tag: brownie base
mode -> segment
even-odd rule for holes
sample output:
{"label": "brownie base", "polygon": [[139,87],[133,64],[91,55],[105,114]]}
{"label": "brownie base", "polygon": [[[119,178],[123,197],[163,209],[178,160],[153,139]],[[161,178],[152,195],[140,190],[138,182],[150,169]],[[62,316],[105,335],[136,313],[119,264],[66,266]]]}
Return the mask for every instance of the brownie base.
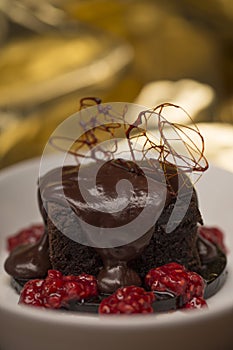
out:
{"label": "brownie base", "polygon": [[[198,224],[202,224],[202,218],[198,207],[196,194],[194,191],[192,197],[188,210],[180,223],[175,230],[169,233],[166,232],[166,227],[175,205],[174,201],[166,207],[155,225],[155,230],[150,243],[146,248],[140,257],[129,263],[129,266],[139,273],[143,278],[150,269],[172,262],[176,262],[185,266],[188,270],[199,272],[201,267],[201,263],[198,251],[197,242],[197,234]],[[184,202],[180,205],[179,210],[182,213],[185,208],[185,197]]]}
{"label": "brownie base", "polygon": [[[67,235],[72,236],[74,232],[78,235],[82,233],[78,219],[74,216],[67,218],[67,212],[65,208],[59,204],[53,202],[48,204],[48,217],[47,224],[49,240],[50,254],[50,261],[53,269],[59,270],[63,275],[78,275],[82,273],[85,273],[97,276],[103,264],[99,255],[95,252],[94,248],[80,244],[66,236],[63,232],[67,233]],[[61,227],[61,231],[54,225],[52,219],[55,221],[59,220],[59,224]]]}
{"label": "brownie base", "polygon": [[[180,224],[170,233],[166,233],[166,225],[174,208],[175,203],[175,199],[165,208],[155,226],[155,230],[150,243],[139,258],[129,262],[129,266],[135,270],[143,280],[148,271],[152,268],[171,262],[176,262],[183,265],[190,270],[199,272],[201,264],[197,248],[197,229],[198,223],[202,223],[202,219],[198,206],[196,194],[194,190],[190,204]],[[52,268],[60,271],[65,275],[76,275],[84,272],[92,275],[97,276],[103,265],[101,258],[92,247],[80,244],[64,235],[61,231],[67,233],[69,237],[82,235],[82,231],[78,219],[75,215],[67,218],[67,210],[61,205],[51,201],[48,205],[48,214],[47,225],[49,238],[50,258]],[[184,197],[184,202],[180,205],[179,210],[183,213],[186,204]],[[54,219],[59,222],[60,230],[53,223]]]}

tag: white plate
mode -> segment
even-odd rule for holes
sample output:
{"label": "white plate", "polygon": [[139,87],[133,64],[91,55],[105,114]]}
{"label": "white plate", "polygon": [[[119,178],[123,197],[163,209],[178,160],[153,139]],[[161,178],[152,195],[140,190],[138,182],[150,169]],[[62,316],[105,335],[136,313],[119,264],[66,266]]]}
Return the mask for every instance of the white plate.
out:
{"label": "white plate", "polygon": [[44,310],[17,305],[18,296],[9,285],[9,276],[4,272],[3,264],[7,255],[5,245],[6,237],[19,229],[32,223],[41,221],[36,200],[36,187],[39,164],[39,159],[34,159],[11,167],[2,171],[0,175],[0,320],[0,350],[16,350],[17,348],[39,350],[43,349],[55,350],[72,349],[89,350],[93,349],[98,350],[116,349],[125,350],[148,348],[153,349],[209,349],[231,349],[233,342],[232,324],[233,320],[233,227],[232,209],[233,205],[233,175],[221,169],[212,167],[205,173],[196,186],[198,192],[201,210],[206,224],[219,226],[226,232],[226,243],[230,251],[228,257],[228,268],[229,274],[225,284],[218,294],[208,300],[209,309],[205,311],[177,312],[159,315],[104,317],[93,315],[86,315]]}

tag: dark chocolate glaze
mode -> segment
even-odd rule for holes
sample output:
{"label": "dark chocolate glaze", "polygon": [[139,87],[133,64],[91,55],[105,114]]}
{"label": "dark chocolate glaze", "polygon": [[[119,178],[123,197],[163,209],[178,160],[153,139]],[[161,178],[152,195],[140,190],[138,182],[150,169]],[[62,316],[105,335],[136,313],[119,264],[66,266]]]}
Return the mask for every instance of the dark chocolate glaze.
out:
{"label": "dark chocolate glaze", "polygon": [[[121,159],[102,163],[95,180],[96,189],[95,196],[92,201],[93,206],[89,206],[84,199],[78,185],[81,176],[82,185],[89,196],[93,190],[93,185],[91,176],[92,172],[91,166],[88,167],[88,172],[80,175],[78,166],[67,166],[62,169],[54,169],[40,180],[40,189],[42,200],[38,201],[42,204],[41,211],[46,223],[46,211],[43,207],[49,202],[53,201],[59,203],[64,207],[69,206],[76,213],[78,217],[94,226],[104,228],[115,228],[127,224],[136,218],[144,208],[146,201],[153,204],[154,207],[161,212],[165,203],[161,200],[162,196],[157,196],[163,191],[167,204],[170,199],[170,194],[167,190],[167,186],[161,181],[157,180],[162,177],[157,173],[157,178],[151,179],[153,191],[148,192],[148,186],[146,177],[142,169],[136,164],[130,161],[125,161]],[[128,267],[127,263],[141,254],[142,252],[149,243],[153,233],[153,226],[142,237],[133,241],[132,243],[114,248],[99,248],[95,250],[101,257],[104,265],[97,278],[100,291],[110,293],[114,291],[121,286],[130,285],[141,285],[141,280],[138,274],[133,270]],[[126,207],[121,211],[111,213],[107,210],[115,200],[118,209],[123,199],[127,197],[130,199]],[[133,191],[125,187],[120,195],[116,191],[116,185],[122,179],[127,180],[132,184]]]}
{"label": "dark chocolate glaze", "polygon": [[132,269],[128,267],[127,262],[130,261],[140,255],[149,243],[153,234],[153,227],[148,232],[141,237],[135,241],[127,245],[108,249],[96,249],[103,261],[104,266],[98,275],[97,279],[98,283],[98,287],[101,292],[108,293],[112,293],[117,289],[123,286],[132,285],[141,286],[142,282],[138,274]]}
{"label": "dark chocolate glaze", "polygon": [[23,245],[16,248],[12,251],[8,257],[5,262],[5,269],[7,273],[16,278],[24,279],[41,278],[45,277],[47,275],[47,271],[51,268],[49,257],[49,249],[48,236],[46,232],[36,244]]}
{"label": "dark chocolate glaze", "polygon": [[[47,225],[47,211],[46,206],[48,202],[52,202],[59,203],[65,207],[69,206],[80,218],[98,227],[117,227],[128,223],[140,214],[144,207],[146,198],[154,203],[157,199],[158,205],[158,210],[162,210],[160,199],[158,199],[157,193],[163,189],[166,193],[166,205],[170,202],[171,196],[171,192],[167,190],[167,186],[163,182],[159,173],[160,169],[156,172],[149,168],[145,168],[145,172],[150,178],[154,178],[152,182],[153,188],[152,193],[148,193],[148,187],[146,178],[144,172],[133,162],[118,159],[103,164],[100,169],[97,176],[96,181],[98,192],[94,203],[95,207],[90,208],[84,200],[77,184],[79,167],[77,166],[65,166],[62,168],[56,168],[49,172],[39,180],[38,201],[39,207],[46,227]],[[133,270],[128,267],[127,263],[141,254],[150,241],[153,231],[153,226],[149,231],[140,238],[129,244],[115,248],[103,249],[97,249],[98,254],[101,256],[104,266],[98,277],[99,289],[104,292],[111,292],[124,285],[141,285],[141,280],[138,274]],[[50,267],[49,256],[49,246],[47,230],[41,240],[38,244],[19,248],[12,252],[5,263],[5,268],[7,272],[14,277],[22,279],[33,278],[39,278],[45,276]],[[118,195],[116,191],[116,184],[120,179],[125,179],[131,182],[133,189],[133,195],[131,195],[129,203],[123,211],[115,212],[112,214],[106,211],[113,200],[118,200]],[[90,176],[82,177],[85,189],[90,192],[93,188]],[[102,208],[107,212],[99,214]],[[122,196],[129,195],[129,193],[123,193]],[[87,173],[91,175],[91,168]],[[120,197],[119,204],[122,198]]]}
{"label": "dark chocolate glaze", "polygon": [[[167,194],[166,201],[170,202],[170,193],[166,190],[166,185],[159,181],[159,177],[152,179],[152,192],[148,194],[148,186],[146,177],[143,171],[133,162],[118,159],[116,160],[102,163],[100,168],[97,174],[95,183],[96,187],[94,197],[93,194],[93,173],[91,165],[86,168],[89,169],[80,175],[79,166],[65,166],[61,169],[57,168],[51,171],[40,180],[40,190],[42,201],[40,199],[40,208],[45,221],[47,214],[43,207],[48,202],[54,202],[59,203],[65,207],[70,207],[81,219],[94,226],[98,227],[107,228],[120,227],[134,220],[143,210],[146,202],[150,201],[154,205],[158,203],[158,210],[160,210],[161,200],[157,194],[162,192],[161,187]],[[128,180],[131,184],[133,188],[133,196],[128,185],[124,187],[120,196],[116,191],[116,185],[121,180]],[[115,207],[120,208],[123,199],[130,197],[129,204],[123,209],[110,214],[109,209],[115,201]],[[85,200],[82,195],[79,185],[80,181],[86,194],[91,200],[92,207]]]}

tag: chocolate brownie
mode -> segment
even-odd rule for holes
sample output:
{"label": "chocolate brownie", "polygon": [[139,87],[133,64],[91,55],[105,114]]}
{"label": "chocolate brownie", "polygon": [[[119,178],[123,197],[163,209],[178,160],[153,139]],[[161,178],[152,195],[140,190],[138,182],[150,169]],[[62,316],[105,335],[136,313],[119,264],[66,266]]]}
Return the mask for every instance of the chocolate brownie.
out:
{"label": "chocolate brownie", "polygon": [[[195,190],[193,190],[192,197],[187,209],[185,196],[181,201],[178,209],[181,213],[186,212],[182,220],[172,232],[166,233],[166,227],[176,202],[176,196],[173,194],[161,214],[153,229],[153,233],[149,244],[144,250],[140,256],[127,263],[134,270],[143,278],[149,269],[174,261],[184,265],[188,268],[194,270],[198,270],[200,266],[200,260],[197,248],[197,230],[198,224],[203,222],[198,207],[198,202]],[[80,237],[83,233],[77,215],[68,215],[66,204],[61,201],[57,200],[57,193],[49,193],[50,200],[47,203],[47,212],[46,217],[49,242],[49,251],[52,268],[60,271],[64,274],[79,274],[83,272],[97,276],[103,265],[101,258],[94,248],[78,243]],[[51,192],[50,186],[56,175],[56,169],[52,175],[47,173],[42,182],[42,195],[46,185]],[[74,168],[70,167],[66,174],[69,174],[69,189],[75,179],[73,173]],[[59,228],[54,225],[54,221],[59,223]],[[73,236],[74,240],[69,238]]]}

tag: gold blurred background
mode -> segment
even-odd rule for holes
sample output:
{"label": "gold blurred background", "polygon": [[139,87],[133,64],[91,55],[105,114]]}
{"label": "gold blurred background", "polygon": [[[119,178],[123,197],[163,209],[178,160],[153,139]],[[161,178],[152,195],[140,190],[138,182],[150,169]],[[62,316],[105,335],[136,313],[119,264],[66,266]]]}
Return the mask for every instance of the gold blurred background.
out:
{"label": "gold blurred background", "polygon": [[78,110],[80,97],[97,96],[105,102],[122,101],[133,102],[152,107],[162,102],[172,102],[177,103],[186,109],[198,125],[206,141],[206,155],[209,161],[233,172],[233,2],[229,0],[209,0],[201,2],[193,0],[172,0],[168,1],[148,0],[40,0],[0,0],[0,168],[41,154],[49,136],[60,122]]}

